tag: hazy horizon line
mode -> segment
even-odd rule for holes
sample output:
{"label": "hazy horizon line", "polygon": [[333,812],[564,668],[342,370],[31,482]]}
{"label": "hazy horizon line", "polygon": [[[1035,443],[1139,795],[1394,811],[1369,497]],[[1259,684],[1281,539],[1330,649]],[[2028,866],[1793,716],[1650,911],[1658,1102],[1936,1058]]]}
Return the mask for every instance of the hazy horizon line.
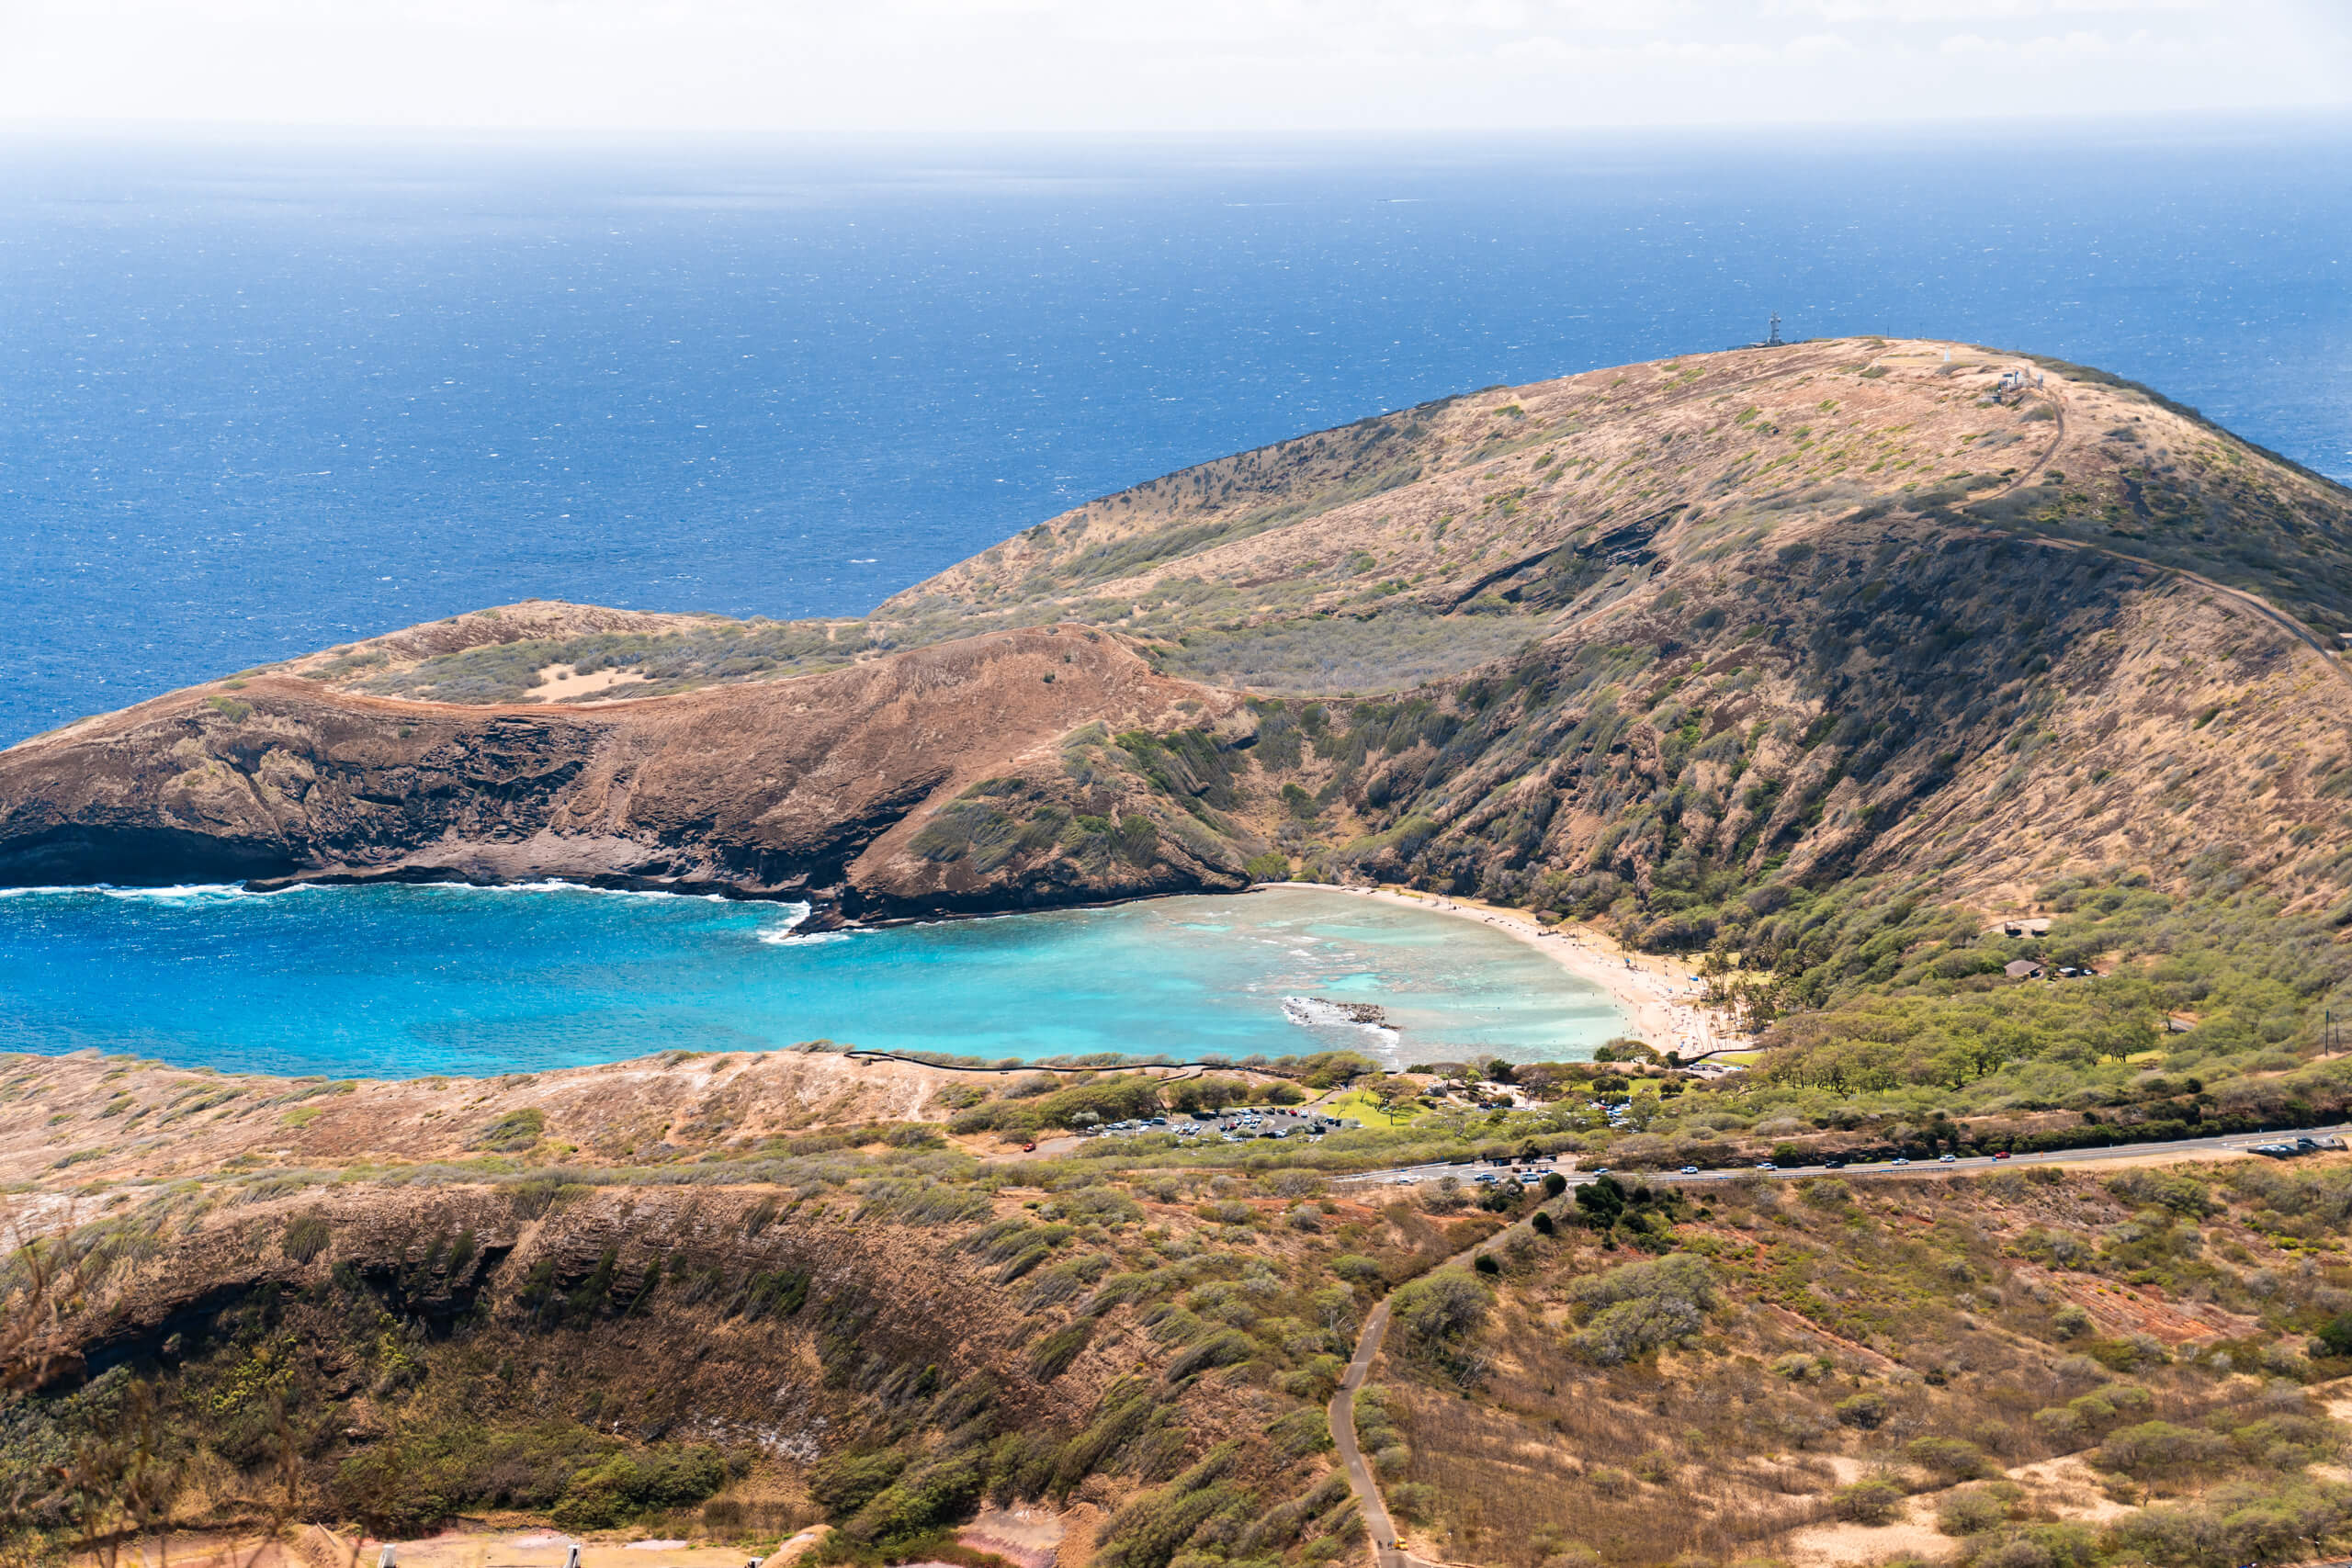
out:
{"label": "hazy horizon line", "polygon": [[1244,143],[1283,147],[1345,146],[1380,148],[1436,138],[1452,144],[1607,140],[1706,140],[1728,136],[1816,137],[1836,140],[1976,132],[2024,136],[2050,127],[2097,128],[2120,134],[2178,143],[2215,136],[2321,130],[2352,132],[2352,107],[2300,105],[2268,108],[2106,111],[2084,110],[1859,119],[1843,118],[1562,124],[1549,127],[1431,126],[1164,128],[761,128],[456,125],[217,119],[190,120],[0,117],[0,144],[56,138],[70,143],[128,143],[195,138],[215,144],[244,144],[325,137],[340,147],[464,144],[596,146],[679,144],[1069,147],[1198,147]]}

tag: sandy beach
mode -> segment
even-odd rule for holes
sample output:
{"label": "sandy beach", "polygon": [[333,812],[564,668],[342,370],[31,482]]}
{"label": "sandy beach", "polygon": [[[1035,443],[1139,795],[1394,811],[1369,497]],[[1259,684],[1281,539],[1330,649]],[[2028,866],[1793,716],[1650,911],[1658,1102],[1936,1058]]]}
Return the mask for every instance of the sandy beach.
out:
{"label": "sandy beach", "polygon": [[1602,988],[1628,1017],[1628,1032],[1660,1051],[1678,1051],[1687,1057],[1705,1052],[1744,1049],[1753,1043],[1738,1031],[1728,1015],[1700,1004],[1702,984],[1690,965],[1657,956],[1629,953],[1603,932],[1587,923],[1568,921],[1546,928],[1528,914],[1471,899],[1428,894],[1391,886],[1334,888],[1331,885],[1297,883],[1282,885],[1342,892],[1481,922],[1540,951],[1570,973]]}

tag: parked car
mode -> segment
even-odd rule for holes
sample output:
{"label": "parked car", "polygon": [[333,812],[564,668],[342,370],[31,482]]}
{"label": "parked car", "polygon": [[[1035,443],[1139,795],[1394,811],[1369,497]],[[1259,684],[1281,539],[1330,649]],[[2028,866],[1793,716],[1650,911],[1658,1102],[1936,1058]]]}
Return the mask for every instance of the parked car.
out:
{"label": "parked car", "polygon": [[1037,1146],[1035,1141],[1024,1142],[1022,1147],[1023,1152],[1035,1152]]}

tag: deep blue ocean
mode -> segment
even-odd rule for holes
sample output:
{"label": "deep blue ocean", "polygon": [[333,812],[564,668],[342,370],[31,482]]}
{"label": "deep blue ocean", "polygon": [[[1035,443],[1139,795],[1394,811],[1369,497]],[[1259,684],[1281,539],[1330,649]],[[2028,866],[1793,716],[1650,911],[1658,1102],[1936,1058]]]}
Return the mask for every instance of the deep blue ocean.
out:
{"label": "deep blue ocean", "polygon": [[1201,459],[1448,393],[1757,339],[1775,310],[1792,337],[1867,332],[1948,336],[2085,360],[2143,380],[2319,470],[2352,473],[2352,129],[2335,127],[1951,129],[1866,136],[1236,143],[132,144],[0,140],[0,741],[254,663],[522,596],[781,616],[861,612],[893,591],[1070,504]]}
{"label": "deep blue ocean", "polygon": [[[457,612],[532,596],[739,615],[848,614],[1072,503],[1202,459],[1448,393],[1755,340],[1777,311],[1789,337],[1873,332],[1951,337],[2087,361],[2148,382],[2314,469],[2352,477],[2352,127],[2022,125],[1844,137],[1400,139],[1383,142],[923,143],[0,142],[0,744],[198,679]],[[573,894],[349,888],[281,896],[25,893],[0,902],[0,1049],[122,1048],[190,1063],[325,1072],[503,1071],[695,1044],[726,1049],[817,1036],[991,1055],[1302,1048],[1276,994],[1295,984],[1423,1010],[1406,1037],[1528,1054],[1579,1053],[1620,1025],[1539,955],[1459,922],[1325,931],[1327,964],[1234,918],[1174,919],[1163,905],[872,934],[831,946],[761,941],[773,909]]]}

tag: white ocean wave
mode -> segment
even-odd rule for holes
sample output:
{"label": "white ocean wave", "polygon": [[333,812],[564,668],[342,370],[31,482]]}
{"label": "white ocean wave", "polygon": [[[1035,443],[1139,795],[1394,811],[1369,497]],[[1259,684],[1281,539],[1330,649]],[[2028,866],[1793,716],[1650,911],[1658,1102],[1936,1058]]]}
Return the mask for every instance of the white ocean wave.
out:
{"label": "white ocean wave", "polygon": [[528,882],[481,884],[457,882],[435,882],[407,885],[451,892],[493,894],[579,893],[608,897],[693,901],[728,902],[725,893],[694,895],[654,889],[607,887],[558,878],[544,878]]}
{"label": "white ocean wave", "polygon": [[[729,902],[725,893],[679,894],[658,890],[601,887],[563,879],[547,878],[527,882],[494,884],[455,882],[403,882],[386,880],[354,883],[317,881],[294,882],[275,888],[256,889],[237,883],[170,885],[150,886],[104,884],[0,886],[0,899],[31,897],[98,897],[129,901],[185,902],[208,899],[271,898],[296,893],[345,891],[390,886],[447,894],[481,894],[484,895],[571,893],[647,899]],[[786,905],[799,911],[794,919],[806,919],[807,905]]]}
{"label": "white ocean wave", "polygon": [[843,930],[797,934],[792,927],[764,928],[754,933],[756,940],[765,944],[800,946],[845,942],[865,933],[855,930]]}
{"label": "white ocean wave", "polygon": [[1334,1002],[1317,998],[1294,995],[1282,998],[1280,1007],[1287,1021],[1302,1027],[1351,1027],[1363,1029],[1393,1044],[1401,1036],[1398,1028],[1386,1022],[1384,1010],[1374,1004]]}
{"label": "white ocean wave", "polygon": [[271,896],[249,891],[239,884],[198,884],[154,886],[135,886],[107,884],[16,886],[0,888],[0,898],[54,897],[101,897],[122,900],[156,901],[188,901],[202,898],[255,897]]}
{"label": "white ocean wave", "polygon": [[780,923],[764,925],[754,932],[755,940],[769,945],[800,944],[848,940],[854,931],[850,930],[801,933],[799,929],[812,912],[812,906],[804,901],[782,907],[788,912]]}

